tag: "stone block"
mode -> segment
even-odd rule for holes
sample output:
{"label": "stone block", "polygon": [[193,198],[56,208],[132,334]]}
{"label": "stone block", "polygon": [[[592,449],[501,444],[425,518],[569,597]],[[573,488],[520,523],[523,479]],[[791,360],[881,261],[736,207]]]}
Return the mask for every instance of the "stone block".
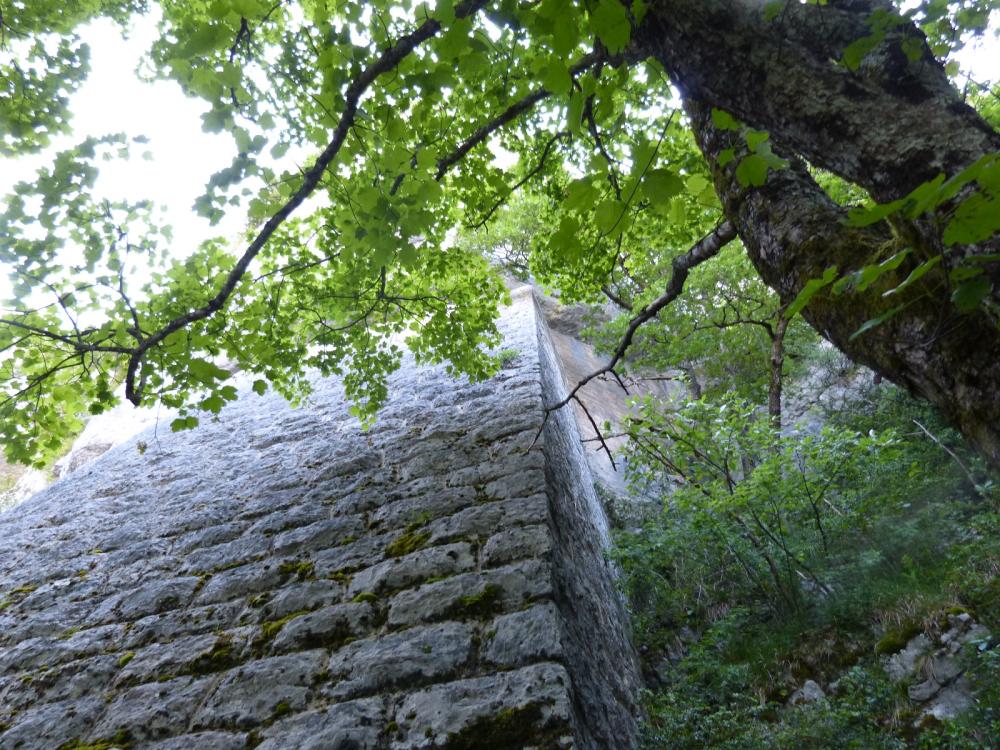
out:
{"label": "stone block", "polygon": [[0,750],[38,750],[42,748],[55,748],[85,736],[90,728],[104,710],[104,702],[94,695],[80,700],[70,700],[31,707],[15,717],[10,728],[0,735]]}
{"label": "stone block", "polygon": [[133,650],[150,643],[161,641],[168,641],[180,634],[193,635],[209,632],[228,627],[233,623],[246,604],[241,601],[237,601],[172,611],[161,614],[151,615],[135,621],[119,642],[124,649]]}
{"label": "stone block", "polygon": [[338,700],[360,697],[393,689],[406,689],[454,674],[469,660],[472,649],[472,627],[459,623],[446,623],[439,625],[412,629],[352,643],[343,647],[331,656],[329,664],[329,684],[321,690],[323,694]]}
{"label": "stone block", "polygon": [[[143,617],[185,607],[190,602],[201,583],[200,577],[192,576],[152,581],[107,599],[86,619],[89,624],[99,624],[137,620]],[[125,586],[126,582],[122,581],[120,585]]]}
{"label": "stone block", "polygon": [[[462,542],[454,544],[425,548],[401,557],[387,560],[353,574],[348,593],[350,597],[366,591],[377,594],[401,589],[431,578],[451,575],[471,569],[475,563],[470,543]],[[415,535],[422,532],[409,532]]]}
{"label": "stone block", "polygon": [[497,502],[483,502],[447,517],[435,520],[426,527],[430,535],[430,543],[434,544],[466,538],[485,538],[500,529],[516,526],[542,524],[548,520],[548,508],[547,499],[543,494],[534,496]]}
{"label": "stone block", "polygon": [[277,534],[274,538],[270,554],[274,556],[282,556],[299,555],[342,545],[354,539],[366,529],[362,516],[348,515],[324,520]]}
{"label": "stone block", "polygon": [[374,511],[371,518],[371,525],[381,530],[390,530],[403,527],[415,521],[440,518],[474,504],[476,500],[476,493],[472,487],[443,488],[417,497],[408,498],[385,504]]}
{"label": "stone block", "polygon": [[321,676],[327,659],[327,651],[320,649],[251,661],[226,673],[211,697],[202,705],[193,720],[193,728],[200,729],[217,728],[250,729],[291,711],[300,711],[307,705],[312,687]]}
{"label": "stone block", "polygon": [[561,660],[567,657],[562,640],[562,622],[555,604],[547,602],[522,611],[499,616],[486,629],[482,651],[484,661],[503,667],[515,667],[538,661]]}
{"label": "stone block", "polygon": [[262,558],[268,552],[266,539],[259,536],[242,536],[233,540],[212,546],[195,549],[184,556],[180,571],[194,575],[217,572]]}
{"label": "stone block", "polygon": [[526,748],[530,747],[553,748],[572,746],[572,719],[570,677],[561,665],[542,663],[518,670],[438,685],[406,696],[395,711],[395,720],[400,732],[389,746],[394,750],[414,750],[422,748]]}
{"label": "stone block", "polygon": [[244,614],[247,621],[260,622],[282,618],[294,612],[311,611],[340,601],[346,589],[343,585],[335,581],[325,578],[322,579],[292,582],[262,597],[251,597],[248,609]]}
{"label": "stone block", "polygon": [[488,618],[497,613],[521,608],[526,604],[552,595],[552,572],[548,564],[533,559],[496,569],[462,574],[399,593],[390,600],[388,622],[390,627],[407,626],[449,618],[466,619]]}
{"label": "stone block", "polygon": [[283,626],[270,645],[269,652],[274,653],[283,653],[291,651],[318,648],[338,649],[345,641],[366,635],[374,628],[375,611],[371,604],[366,602],[354,602],[326,607],[292,619]]}
{"label": "stone block", "polygon": [[381,697],[334,704],[329,708],[304,713],[278,722],[260,733],[264,740],[256,750],[346,750],[374,750],[380,746],[379,739],[385,724],[385,702]]}
{"label": "stone block", "polygon": [[267,559],[242,565],[212,574],[206,574],[203,584],[194,601],[194,606],[200,606],[224,602],[275,589],[287,578],[287,574],[281,573],[279,561],[272,559]]}
{"label": "stone block", "polygon": [[527,558],[548,559],[551,555],[553,542],[551,533],[547,525],[535,525],[506,529],[488,538],[484,544],[480,555],[483,566],[494,567]]}
{"label": "stone block", "polygon": [[107,708],[99,722],[88,735],[88,742],[97,743],[114,736],[120,731],[127,731],[134,741],[162,739],[183,732],[195,711],[213,684],[212,678],[181,677],[169,681],[152,683],[132,688],[120,694]]}
{"label": "stone block", "polygon": [[114,681],[116,687],[143,683],[187,673],[197,659],[215,648],[219,637],[214,633],[178,638],[168,642],[154,643],[135,652],[123,651],[115,657],[123,663]]}
{"label": "stone block", "polygon": [[238,734],[218,732],[199,732],[192,734],[187,734],[141,746],[136,750],[245,750],[248,746],[246,734]]}

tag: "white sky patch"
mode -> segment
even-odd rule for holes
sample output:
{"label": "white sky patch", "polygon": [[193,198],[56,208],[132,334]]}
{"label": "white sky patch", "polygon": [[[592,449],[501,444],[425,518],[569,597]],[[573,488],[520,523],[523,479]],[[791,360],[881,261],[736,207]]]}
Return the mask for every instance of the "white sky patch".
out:
{"label": "white sky patch", "polygon": [[[165,208],[165,221],[173,226],[174,240],[169,252],[176,257],[186,256],[207,238],[218,236],[234,237],[242,228],[242,214],[234,210],[215,228],[192,210],[195,198],[201,194],[210,175],[230,164],[236,150],[229,136],[202,132],[201,115],[209,109],[204,102],[185,96],[177,83],[170,81],[143,82],[135,73],[142,55],[157,37],[155,17],[136,17],[126,40],[116,24],[103,19],[90,23],[80,33],[91,49],[91,74],[71,100],[73,134],[55,139],[52,145],[40,154],[0,161],[0,196],[8,194],[17,182],[32,180],[38,168],[50,165],[56,152],[72,147],[88,137],[122,132],[131,137],[143,135],[150,139],[145,146],[134,144],[130,161],[97,162],[100,172],[94,194],[112,200],[149,200]],[[0,278],[0,297],[9,295],[6,278]],[[148,161],[139,157],[147,149],[153,157]]]}

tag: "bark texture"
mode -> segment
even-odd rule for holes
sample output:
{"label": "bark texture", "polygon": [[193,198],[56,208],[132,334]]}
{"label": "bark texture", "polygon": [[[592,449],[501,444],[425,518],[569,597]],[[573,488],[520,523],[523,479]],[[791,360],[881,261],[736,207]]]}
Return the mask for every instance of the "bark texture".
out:
{"label": "bark texture", "polygon": [[[872,13],[892,9],[882,0],[832,0],[824,6],[789,2],[776,18],[766,20],[763,0],[653,0],[634,38],[641,51],[659,60],[680,88],[702,150],[711,165],[726,215],[734,224],[762,278],[788,303],[806,284],[834,263],[843,275],[907,246],[913,247],[913,264],[905,264],[864,293],[818,294],[803,312],[807,320],[825,337],[851,357],[935,404],[995,466],[1000,466],[1000,332],[988,312],[961,313],[951,302],[948,270],[968,255],[1000,252],[998,238],[977,246],[945,249],[941,241],[941,222],[933,214],[891,229],[885,222],[862,229],[845,225],[846,213],[814,182],[805,165],[819,166],[867,189],[879,203],[898,199],[942,173],[951,176],[986,154],[1000,151],[1000,135],[961,100],[915,27],[904,23],[893,26],[854,71],[838,62],[849,44],[872,34]],[[726,148],[745,149],[741,135],[714,128],[710,108],[724,109],[746,124],[769,132],[776,151],[793,161],[788,169],[770,172],[765,186],[745,190],[733,176],[739,157],[723,168],[717,157]],[[942,253],[946,262],[902,293],[884,297],[882,293],[900,283],[917,263]],[[901,306],[885,323],[851,339],[862,324]],[[986,263],[995,302],[1000,294],[1000,263]],[[905,40],[919,44],[920,58],[912,61],[904,51]]]}
{"label": "bark texture", "polygon": [[[818,293],[802,313],[810,324],[855,361],[861,362],[903,387],[930,400],[996,467],[1000,465],[1000,329],[986,312],[961,313],[949,302],[947,274],[940,270],[929,273],[903,293],[884,298],[883,292],[899,284],[914,267],[905,263],[863,293]],[[820,276],[833,263],[845,274],[871,262],[872,252],[899,242],[884,224],[861,228],[845,225],[846,211],[831,200],[797,159],[787,169],[771,172],[764,187],[745,189],[735,177],[735,161],[720,168],[717,157],[722,150],[734,146],[734,134],[714,128],[708,106],[691,101],[687,102],[699,144],[713,168],[716,185],[727,214],[734,223],[758,272],[786,303],[792,301],[807,281]],[[899,306],[903,307],[882,324],[852,339],[861,326]]]}
{"label": "bark texture", "polygon": [[[891,32],[854,72],[838,62],[848,44],[872,33],[869,18],[880,2],[833,0],[825,6],[789,2],[779,16],[767,21],[762,0],[654,0],[636,36],[639,46],[662,63],[684,95],[726,110],[749,125],[770,131],[772,138],[811,163],[867,188],[880,203],[900,198],[940,173],[953,174],[986,153],[1000,150],[1000,137],[958,94],[914,27],[907,24]],[[923,46],[920,60],[910,61],[900,45],[907,38],[916,38]]]}

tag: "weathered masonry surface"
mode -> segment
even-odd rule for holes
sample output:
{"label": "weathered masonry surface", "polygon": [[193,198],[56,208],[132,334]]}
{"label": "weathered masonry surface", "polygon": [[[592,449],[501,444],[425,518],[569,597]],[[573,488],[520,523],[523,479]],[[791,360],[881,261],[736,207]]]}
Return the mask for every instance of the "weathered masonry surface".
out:
{"label": "weathered masonry surface", "polygon": [[603,551],[607,534],[571,412],[554,413],[532,447],[544,410],[564,389],[553,351],[530,292],[522,290],[504,316],[505,346],[518,352],[495,378],[479,385],[450,379],[442,369],[407,366],[393,377],[393,398],[375,427],[365,433],[349,415],[338,384],[320,381],[309,404],[293,411],[278,397],[248,395],[193,432],[146,432],[0,517],[0,750],[96,746],[180,750],[430,748],[628,748],[634,743],[636,667]]}

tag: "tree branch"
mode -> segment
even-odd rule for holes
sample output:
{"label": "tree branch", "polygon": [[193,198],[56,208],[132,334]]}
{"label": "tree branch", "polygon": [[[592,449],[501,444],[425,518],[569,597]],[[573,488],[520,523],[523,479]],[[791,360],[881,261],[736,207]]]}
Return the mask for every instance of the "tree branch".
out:
{"label": "tree branch", "polygon": [[646,322],[656,317],[659,312],[674,301],[681,293],[690,270],[718,254],[736,235],[735,227],[728,220],[723,222],[711,232],[700,240],[685,253],[672,260],[672,274],[665,292],[633,317],[609,362],[601,368],[592,372],[581,380],[562,401],[546,408],[546,415],[564,406],[575,397],[579,390],[592,380],[613,370],[621,360],[632,343],[636,331]]}
{"label": "tree branch", "polygon": [[539,173],[544,167],[553,148],[558,141],[570,135],[569,131],[561,131],[554,134],[546,144],[537,164],[530,170],[501,197],[496,201],[478,221],[468,227],[471,229],[478,229],[483,227],[510,196]]}
{"label": "tree branch", "polygon": [[[126,398],[137,406],[142,400],[141,389],[136,389],[136,380],[139,368],[146,353],[172,334],[193,323],[211,316],[223,307],[252,262],[282,223],[314,192],[327,168],[337,156],[356,118],[360,99],[379,76],[393,69],[419,45],[437,34],[441,29],[440,21],[430,18],[411,33],[404,36],[386,50],[351,82],[344,95],[345,104],[338,124],[328,145],[304,175],[303,182],[291,197],[265,224],[231,270],[221,289],[204,305],[172,320],[135,347],[129,359],[125,382]],[[473,14],[485,4],[485,0],[468,0],[456,7],[456,16],[462,18]]]}
{"label": "tree branch", "polygon": [[724,246],[737,236],[733,223],[726,220],[696,243],[685,253],[672,261],[672,275],[664,293],[632,318],[626,331],[609,362],[601,368],[592,372],[577,383],[564,399],[545,408],[543,420],[533,441],[532,446],[541,435],[550,414],[574,400],[582,404],[577,394],[587,383],[609,372],[618,377],[614,369],[624,356],[632,342],[637,329],[653,318],[680,295],[690,270],[718,254]]}

